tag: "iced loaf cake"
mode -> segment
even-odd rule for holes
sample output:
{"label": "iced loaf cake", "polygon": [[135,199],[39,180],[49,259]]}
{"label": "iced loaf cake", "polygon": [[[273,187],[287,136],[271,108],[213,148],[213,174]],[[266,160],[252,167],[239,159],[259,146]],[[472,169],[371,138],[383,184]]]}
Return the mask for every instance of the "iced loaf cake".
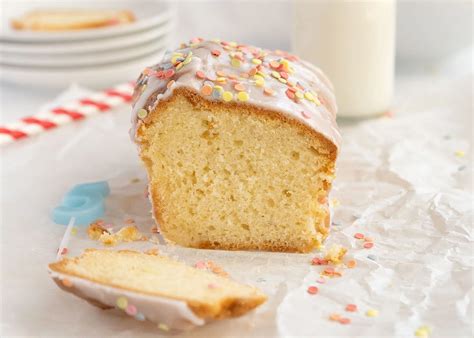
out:
{"label": "iced loaf cake", "polygon": [[319,69],[293,55],[278,50],[272,51],[227,41],[194,39],[176,51],[167,53],[159,64],[145,69],[139,78],[135,90],[131,133],[139,148],[140,156],[146,167],[149,180],[149,194],[153,208],[153,214],[167,240],[181,245],[198,248],[207,248],[307,252],[319,246],[328,234],[330,223],[328,196],[335,173],[335,165],[340,139],[336,121],[336,105],[331,84]]}

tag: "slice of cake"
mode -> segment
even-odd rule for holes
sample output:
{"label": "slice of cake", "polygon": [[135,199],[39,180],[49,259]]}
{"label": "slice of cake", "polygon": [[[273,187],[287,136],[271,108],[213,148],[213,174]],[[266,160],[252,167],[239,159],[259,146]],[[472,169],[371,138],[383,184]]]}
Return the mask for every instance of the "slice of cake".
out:
{"label": "slice of cake", "polygon": [[64,258],[60,261],[49,265],[49,273],[59,287],[80,297],[104,309],[116,307],[139,320],[149,320],[159,324],[164,328],[187,329],[211,320],[239,316],[255,308],[266,300],[266,296],[256,288],[238,283],[232,280],[213,273],[191,267],[164,256],[124,250],[120,251],[87,249],[81,256],[73,258]]}
{"label": "slice of cake", "polygon": [[160,63],[144,70],[139,78],[135,92],[132,134],[148,173],[149,191],[154,217],[161,227],[161,232],[168,241],[195,248],[246,249],[299,252],[308,252],[320,245],[328,234],[330,223],[328,196],[335,173],[335,165],[340,138],[336,122],[336,106],[331,84],[319,69],[283,51],[271,51],[232,42],[193,40],[174,52],[168,53]]}
{"label": "slice of cake", "polygon": [[12,20],[11,24],[14,29],[20,30],[43,31],[65,31],[97,28],[128,23],[135,21],[133,13],[128,10],[103,10],[99,9],[93,10],[76,9],[56,10],[36,10],[28,12],[19,18]]}

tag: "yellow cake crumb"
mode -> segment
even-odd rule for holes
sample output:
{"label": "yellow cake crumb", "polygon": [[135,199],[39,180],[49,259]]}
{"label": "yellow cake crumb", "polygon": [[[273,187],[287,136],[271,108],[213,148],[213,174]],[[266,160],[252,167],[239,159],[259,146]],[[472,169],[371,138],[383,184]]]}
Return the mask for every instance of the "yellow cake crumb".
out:
{"label": "yellow cake crumb", "polygon": [[104,234],[108,234],[108,230],[102,226],[103,222],[104,221],[97,221],[90,224],[87,230],[88,237],[93,240],[99,240],[100,237]]}
{"label": "yellow cake crumb", "polygon": [[100,241],[103,244],[109,246],[114,246],[122,242],[129,242],[143,240],[147,239],[138,229],[135,225],[126,226],[120,229],[117,233],[113,234],[109,233],[106,229],[99,225],[93,223],[89,227],[88,232],[89,238]]}
{"label": "yellow cake crumb", "polygon": [[330,247],[330,249],[326,252],[325,259],[334,264],[338,264],[342,263],[343,258],[345,255],[347,251],[347,249],[340,245],[335,244]]}
{"label": "yellow cake crumb", "polygon": [[159,255],[159,251],[158,248],[151,248],[153,249],[149,249],[143,252],[146,254],[151,255]]}
{"label": "yellow cake crumb", "polygon": [[111,234],[107,233],[103,233],[98,240],[103,244],[106,245],[110,246],[114,246],[118,244],[118,239],[116,235]]}

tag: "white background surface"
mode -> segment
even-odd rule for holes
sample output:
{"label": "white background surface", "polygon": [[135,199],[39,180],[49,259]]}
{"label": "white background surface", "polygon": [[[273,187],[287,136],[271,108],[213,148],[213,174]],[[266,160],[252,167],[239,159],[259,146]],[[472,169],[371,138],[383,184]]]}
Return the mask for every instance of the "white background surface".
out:
{"label": "white background surface", "polygon": [[[318,286],[321,292],[315,296],[306,295],[307,285],[314,285],[320,269],[309,264],[312,255],[207,251],[168,247],[163,250],[191,263],[208,257],[220,264],[236,279],[259,286],[270,296],[269,301],[254,313],[239,319],[217,323],[178,337],[276,337],[295,336],[328,337],[411,337],[419,325],[429,325],[433,330],[431,337],[472,337],[473,294],[472,283],[473,262],[472,195],[472,62],[467,54],[442,67],[435,67],[436,61],[465,45],[466,32],[457,43],[449,34],[455,27],[466,29],[466,2],[447,6],[442,1],[432,5],[410,7],[402,1],[399,14],[411,12],[412,21],[418,21],[420,29],[399,28],[400,35],[411,36],[413,41],[403,40],[408,49],[399,48],[399,59],[409,59],[403,65],[405,72],[396,79],[395,117],[354,122],[340,121],[344,140],[333,195],[341,201],[328,243],[339,243],[349,248],[348,256],[359,261],[356,269],[346,271],[343,277]],[[140,323],[113,312],[104,312],[60,291],[47,276],[46,265],[54,259],[64,228],[50,222],[49,214],[67,190],[77,183],[110,178],[113,189],[109,211],[114,217],[137,216],[145,232],[152,222],[146,212],[148,207],[139,194],[141,187],[129,185],[129,179],[145,176],[133,146],[128,139],[129,109],[125,108],[73,124],[0,150],[1,294],[1,336],[25,335],[34,336],[159,336],[160,332],[152,325]],[[195,35],[222,36],[275,48],[288,48],[290,33],[288,25],[273,24],[288,8],[286,4],[278,2],[269,8],[267,3],[258,11],[253,3],[228,6],[205,2],[180,3],[183,26],[179,29],[178,41]],[[1,85],[1,122],[10,121],[22,115],[36,113],[40,106],[59,94],[41,89]],[[380,311],[379,318],[368,318],[362,313],[348,315],[354,322],[345,327],[326,319],[333,312],[344,314],[343,307],[348,303],[356,303],[362,311],[372,307]],[[375,238],[375,247],[370,250],[360,249],[360,243],[352,237],[356,231]],[[86,93],[83,89],[75,88],[62,95],[62,99]],[[425,19],[420,13],[436,12],[438,16]],[[467,154],[462,159],[453,154],[459,149]],[[437,55],[430,46],[443,47]],[[92,242],[76,241],[78,248]],[[376,255],[376,262],[367,258],[368,254]],[[407,74],[406,69],[416,69],[415,73]]]}

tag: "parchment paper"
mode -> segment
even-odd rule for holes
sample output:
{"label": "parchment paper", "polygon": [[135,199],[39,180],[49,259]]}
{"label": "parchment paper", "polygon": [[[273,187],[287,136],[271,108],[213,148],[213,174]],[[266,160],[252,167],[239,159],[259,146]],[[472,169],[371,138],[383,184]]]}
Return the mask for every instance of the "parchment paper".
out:
{"label": "parchment paper", "polygon": [[[268,302],[249,315],[233,320],[220,321],[176,337],[413,337],[417,328],[425,324],[432,329],[431,337],[472,337],[473,292],[472,281],[473,255],[472,206],[472,73],[448,77],[443,74],[398,77],[393,118],[383,117],[361,121],[340,121],[344,142],[338,163],[338,172],[332,196],[341,203],[335,210],[334,226],[325,247],[335,243],[348,247],[347,259],[354,258],[358,264],[355,269],[345,269],[342,277],[328,280],[325,284],[316,284],[322,267],[310,265],[310,259],[322,253],[296,254],[196,250],[173,246],[158,245],[161,251],[192,264],[199,260],[212,259],[237,280],[260,287],[269,295]],[[1,155],[2,182],[1,189],[1,259],[2,336],[22,335],[43,336],[131,336],[156,337],[165,334],[150,323],[138,322],[117,312],[100,310],[59,290],[48,277],[45,266],[53,260],[66,227],[53,224],[48,214],[74,184],[107,179],[113,191],[107,202],[107,220],[121,226],[126,218],[134,218],[142,231],[149,233],[153,222],[149,213],[150,206],[144,196],[145,174],[127,132],[129,127],[129,108],[124,107],[116,111],[73,124],[3,149]],[[86,238],[85,228],[80,228],[70,242],[70,254],[78,254],[82,248],[101,245]],[[376,246],[365,250],[353,236],[357,231],[372,237]],[[351,324],[345,326],[327,319],[332,312],[351,318]],[[155,243],[123,243],[116,248],[150,248]],[[347,303],[356,303],[360,310],[355,313],[344,312]],[[379,317],[370,318],[364,314],[368,308],[379,310]],[[318,285],[318,295],[310,295],[305,291],[309,285]],[[455,151],[465,151],[465,157],[456,156]]]}

